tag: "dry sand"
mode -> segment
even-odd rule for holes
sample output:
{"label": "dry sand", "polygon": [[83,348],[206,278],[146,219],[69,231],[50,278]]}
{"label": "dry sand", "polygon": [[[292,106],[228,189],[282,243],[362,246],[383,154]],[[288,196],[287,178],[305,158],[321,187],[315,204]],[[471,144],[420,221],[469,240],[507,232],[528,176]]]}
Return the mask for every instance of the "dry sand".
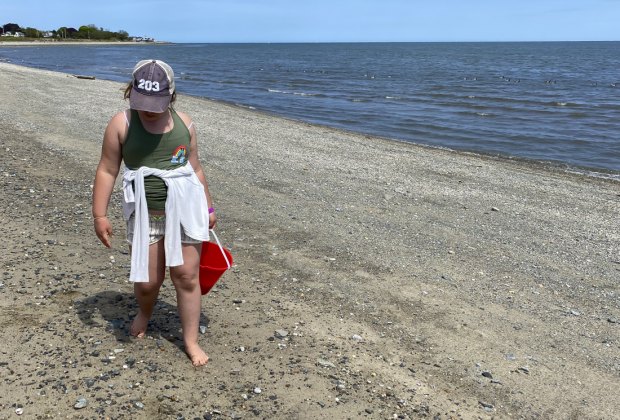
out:
{"label": "dry sand", "polygon": [[201,154],[219,217],[218,235],[232,251],[236,264],[204,299],[201,342],[211,357],[208,367],[193,369],[182,350],[173,288],[167,280],[146,340],[128,338],[126,328],[136,309],[128,279],[129,260],[119,204],[110,207],[116,235],[112,251],[99,244],[92,230],[89,199],[103,131],[111,115],[124,108],[120,83],[90,80],[0,63],[1,190],[0,221],[3,225],[0,288],[0,419],[9,419],[21,412],[23,418],[255,418],[276,419],[501,418],[600,419],[618,418],[620,411],[620,254],[620,182],[577,175],[539,165],[421,147],[295,122],[216,102],[181,95],[176,108],[193,115],[199,131]]}

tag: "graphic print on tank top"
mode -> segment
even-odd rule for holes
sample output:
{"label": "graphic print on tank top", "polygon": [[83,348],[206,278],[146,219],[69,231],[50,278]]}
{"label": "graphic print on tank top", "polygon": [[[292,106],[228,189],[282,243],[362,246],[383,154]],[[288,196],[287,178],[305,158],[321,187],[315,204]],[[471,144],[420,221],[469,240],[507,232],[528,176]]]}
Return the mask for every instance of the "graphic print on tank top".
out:
{"label": "graphic print on tank top", "polygon": [[175,150],[172,156],[172,158],[170,162],[173,164],[183,164],[185,161],[187,157],[187,148],[183,145],[179,145]]}

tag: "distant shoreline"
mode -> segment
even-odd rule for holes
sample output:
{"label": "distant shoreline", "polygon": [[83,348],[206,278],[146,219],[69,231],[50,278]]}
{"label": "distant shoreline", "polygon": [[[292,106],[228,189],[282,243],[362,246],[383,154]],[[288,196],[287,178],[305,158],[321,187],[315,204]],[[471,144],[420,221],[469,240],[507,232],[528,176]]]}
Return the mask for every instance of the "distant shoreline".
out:
{"label": "distant shoreline", "polygon": [[133,46],[140,45],[163,45],[172,44],[171,42],[161,41],[148,42],[126,41],[85,41],[81,40],[63,41],[55,41],[51,40],[47,41],[43,40],[31,41],[6,41],[0,40],[0,47],[5,46],[63,46],[70,45],[74,46],[91,45],[129,45]]}

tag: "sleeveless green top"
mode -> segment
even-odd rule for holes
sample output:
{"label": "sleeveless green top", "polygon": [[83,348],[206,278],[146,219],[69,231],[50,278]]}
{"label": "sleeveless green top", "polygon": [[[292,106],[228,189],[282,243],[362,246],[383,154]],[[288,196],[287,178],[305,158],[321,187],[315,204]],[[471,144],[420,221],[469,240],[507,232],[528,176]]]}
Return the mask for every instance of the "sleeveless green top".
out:
{"label": "sleeveless green top", "polygon": [[[165,170],[171,170],[187,164],[190,151],[190,132],[183,121],[174,110],[170,109],[173,120],[173,128],[169,132],[161,134],[154,134],[145,130],[136,110],[131,110],[131,119],[126,139],[122,147],[122,158],[127,168],[135,170],[142,166]],[[161,178],[154,176],[147,176],[144,180],[145,191],[147,206],[150,210],[165,210],[165,205],[167,194],[167,186]]]}

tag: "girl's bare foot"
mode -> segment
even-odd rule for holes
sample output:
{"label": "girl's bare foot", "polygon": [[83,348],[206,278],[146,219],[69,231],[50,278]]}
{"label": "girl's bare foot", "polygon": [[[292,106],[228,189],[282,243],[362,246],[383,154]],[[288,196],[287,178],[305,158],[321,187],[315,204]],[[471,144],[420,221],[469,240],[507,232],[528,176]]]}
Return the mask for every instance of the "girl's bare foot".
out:
{"label": "girl's bare foot", "polygon": [[130,326],[130,335],[139,338],[144,338],[148,324],[149,319],[144,316],[140,310],[132,322]]}
{"label": "girl's bare foot", "polygon": [[186,344],[185,349],[186,353],[190,359],[193,366],[198,367],[206,365],[209,359],[207,355],[197,344],[189,345]]}

